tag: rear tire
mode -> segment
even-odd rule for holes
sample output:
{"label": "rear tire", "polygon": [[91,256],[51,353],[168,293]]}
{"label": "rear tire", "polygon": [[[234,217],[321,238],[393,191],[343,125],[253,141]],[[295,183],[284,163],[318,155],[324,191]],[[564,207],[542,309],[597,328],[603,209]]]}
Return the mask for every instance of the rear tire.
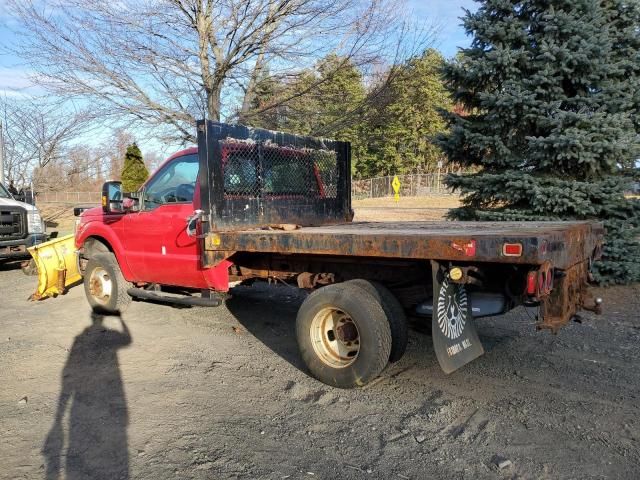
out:
{"label": "rear tire", "polygon": [[351,388],[365,385],[379,375],[387,365],[391,348],[391,332],[384,310],[376,298],[358,285],[343,283],[323,287],[310,294],[299,309],[296,322],[296,333],[301,356],[314,377],[326,384],[340,388]]}
{"label": "rear tire", "polygon": [[84,286],[86,297],[94,312],[99,313],[118,314],[125,311],[133,299],[128,295],[127,289],[132,287],[131,283],[126,281],[123,276],[115,255],[110,252],[108,253],[100,253],[91,257],[87,263],[84,278]]}
{"label": "rear tire", "polygon": [[345,283],[359,286],[376,298],[377,301],[381,304],[389,323],[392,339],[392,345],[389,360],[389,362],[394,363],[401,359],[405,352],[408,342],[408,323],[404,309],[400,303],[390,290],[380,283],[363,279],[355,279]]}

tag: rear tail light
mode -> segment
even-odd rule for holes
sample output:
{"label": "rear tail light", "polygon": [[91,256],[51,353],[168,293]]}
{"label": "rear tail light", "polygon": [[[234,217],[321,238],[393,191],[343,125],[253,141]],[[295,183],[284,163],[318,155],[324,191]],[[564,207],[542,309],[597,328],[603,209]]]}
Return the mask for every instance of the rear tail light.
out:
{"label": "rear tail light", "polygon": [[545,291],[546,284],[547,272],[545,271],[540,271],[538,277],[538,292],[540,293],[544,293]]}
{"label": "rear tail light", "polygon": [[527,294],[530,296],[535,296],[537,292],[537,286],[538,272],[534,271],[532,271],[528,273],[527,278]]}
{"label": "rear tail light", "polygon": [[522,256],[523,251],[523,247],[521,243],[504,243],[502,248],[502,252],[503,256],[508,256],[517,257]]}
{"label": "rear tail light", "polygon": [[547,295],[552,291],[554,277],[553,270],[548,266],[544,266],[539,270],[537,270],[528,272],[526,279],[526,291],[527,295],[532,296]]}

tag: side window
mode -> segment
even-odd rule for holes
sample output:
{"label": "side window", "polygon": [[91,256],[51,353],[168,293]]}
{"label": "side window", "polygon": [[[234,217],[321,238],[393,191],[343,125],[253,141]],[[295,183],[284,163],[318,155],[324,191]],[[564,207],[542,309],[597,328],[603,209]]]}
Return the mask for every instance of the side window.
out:
{"label": "side window", "polygon": [[154,177],[146,187],[144,193],[143,206],[144,210],[151,210],[168,203],[192,203],[199,167],[198,155],[194,154],[178,157],[164,166]]}

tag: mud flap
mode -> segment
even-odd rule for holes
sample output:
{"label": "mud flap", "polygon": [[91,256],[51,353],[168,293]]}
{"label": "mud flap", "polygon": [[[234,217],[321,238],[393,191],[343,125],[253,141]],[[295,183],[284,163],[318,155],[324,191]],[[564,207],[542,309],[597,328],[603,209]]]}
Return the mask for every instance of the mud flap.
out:
{"label": "mud flap", "polygon": [[483,354],[484,350],[480,342],[471,313],[471,305],[464,285],[451,282],[446,269],[437,262],[432,261],[433,283],[433,297],[432,334],[435,353],[442,369],[445,373],[449,374]]}

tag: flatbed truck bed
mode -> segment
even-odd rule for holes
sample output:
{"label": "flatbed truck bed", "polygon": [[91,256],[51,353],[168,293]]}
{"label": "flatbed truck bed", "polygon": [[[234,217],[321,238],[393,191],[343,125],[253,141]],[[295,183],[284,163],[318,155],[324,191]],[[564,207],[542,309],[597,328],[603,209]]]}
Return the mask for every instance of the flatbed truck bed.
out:
{"label": "flatbed truck bed", "polygon": [[[205,249],[228,256],[232,252],[351,256],[426,260],[465,261],[536,265],[551,262],[555,268],[566,269],[592,256],[604,234],[603,225],[593,222],[471,222],[430,221],[426,222],[356,222],[332,225],[302,227],[286,230],[279,226],[247,230],[216,231],[208,236]],[[522,245],[521,255],[505,254],[504,244]]]}

